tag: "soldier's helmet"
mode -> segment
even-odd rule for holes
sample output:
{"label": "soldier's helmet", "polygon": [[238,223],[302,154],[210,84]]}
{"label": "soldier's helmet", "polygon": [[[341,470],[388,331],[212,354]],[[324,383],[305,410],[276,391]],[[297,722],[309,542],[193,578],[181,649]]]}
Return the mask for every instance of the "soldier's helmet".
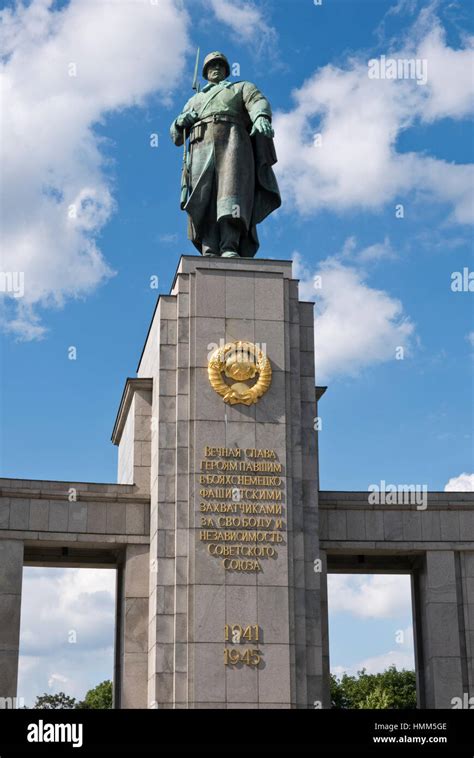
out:
{"label": "soldier's helmet", "polygon": [[219,51],[215,51],[208,54],[204,60],[203,65],[202,74],[203,78],[207,79],[207,69],[210,63],[219,60],[223,62],[225,66],[226,70],[225,78],[227,78],[230,74],[230,66],[228,61],[225,55]]}

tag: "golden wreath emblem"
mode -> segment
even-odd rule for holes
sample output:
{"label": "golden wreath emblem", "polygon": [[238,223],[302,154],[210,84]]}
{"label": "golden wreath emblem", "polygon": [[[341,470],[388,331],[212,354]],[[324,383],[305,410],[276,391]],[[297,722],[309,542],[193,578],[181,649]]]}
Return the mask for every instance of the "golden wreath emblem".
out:
{"label": "golden wreath emblem", "polygon": [[[212,353],[208,363],[208,373],[210,384],[217,393],[223,397],[223,401],[232,405],[241,403],[249,406],[257,402],[268,389],[271,383],[272,373],[270,361],[262,350],[253,343],[245,341],[233,341],[218,348]],[[258,377],[256,383],[252,385],[246,383]],[[229,384],[224,377],[235,382]]]}

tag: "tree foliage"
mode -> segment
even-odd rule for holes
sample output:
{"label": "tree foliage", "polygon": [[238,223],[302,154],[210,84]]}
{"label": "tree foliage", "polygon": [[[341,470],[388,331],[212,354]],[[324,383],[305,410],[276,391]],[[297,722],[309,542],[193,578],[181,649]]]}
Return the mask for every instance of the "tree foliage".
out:
{"label": "tree foliage", "polygon": [[89,690],[86,694],[84,700],[78,701],[62,692],[55,694],[49,694],[45,693],[41,696],[37,696],[36,701],[33,708],[38,709],[111,709],[113,705],[113,690],[111,680],[106,680]]}
{"label": "tree foliage", "polygon": [[73,709],[77,707],[75,698],[69,696],[62,692],[55,694],[49,694],[45,693],[41,696],[37,696],[35,704],[33,706],[34,709]]}
{"label": "tree foliage", "polygon": [[76,706],[76,708],[85,709],[111,709],[113,704],[113,699],[112,682],[109,680],[105,680],[94,688],[88,691],[83,701],[79,702]]}
{"label": "tree foliage", "polygon": [[417,708],[416,687],[416,676],[414,671],[404,669],[399,672],[393,664],[383,672],[375,674],[368,674],[365,669],[358,671],[356,676],[352,676],[345,673],[339,678],[331,673],[331,696],[333,708],[344,709],[413,709]]}

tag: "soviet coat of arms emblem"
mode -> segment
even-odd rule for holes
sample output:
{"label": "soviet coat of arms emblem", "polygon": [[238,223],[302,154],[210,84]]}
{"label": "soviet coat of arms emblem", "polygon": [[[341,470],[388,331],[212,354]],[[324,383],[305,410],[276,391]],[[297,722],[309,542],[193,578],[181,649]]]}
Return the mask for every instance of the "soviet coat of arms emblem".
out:
{"label": "soviet coat of arms emblem", "polygon": [[[272,371],[269,359],[257,345],[246,341],[234,341],[217,348],[211,355],[208,365],[208,374],[210,383],[216,392],[223,397],[224,402],[234,405],[240,403],[249,406],[257,402],[268,389],[271,383]],[[256,380],[253,384],[249,384],[254,380]]]}

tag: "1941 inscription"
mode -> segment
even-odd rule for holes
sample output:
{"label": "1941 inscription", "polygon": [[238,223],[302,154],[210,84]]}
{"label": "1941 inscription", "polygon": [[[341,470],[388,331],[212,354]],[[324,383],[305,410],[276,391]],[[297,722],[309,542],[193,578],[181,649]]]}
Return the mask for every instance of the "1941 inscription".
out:
{"label": "1941 inscription", "polygon": [[221,559],[224,569],[238,571],[262,571],[261,559],[277,557],[277,546],[285,541],[286,523],[284,519],[284,482],[282,466],[273,449],[211,447],[206,445],[199,467],[198,481],[200,524],[199,539],[207,544],[209,555]]}

